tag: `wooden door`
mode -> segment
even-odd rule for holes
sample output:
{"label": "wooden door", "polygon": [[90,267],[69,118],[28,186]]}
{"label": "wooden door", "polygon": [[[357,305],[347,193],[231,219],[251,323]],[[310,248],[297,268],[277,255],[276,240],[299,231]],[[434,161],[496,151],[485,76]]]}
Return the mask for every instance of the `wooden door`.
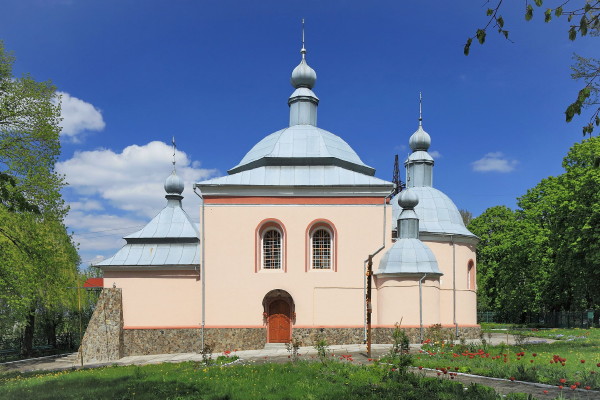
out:
{"label": "wooden door", "polygon": [[288,343],[291,339],[291,323],[290,306],[285,300],[276,300],[269,304],[268,328],[269,338],[269,343]]}

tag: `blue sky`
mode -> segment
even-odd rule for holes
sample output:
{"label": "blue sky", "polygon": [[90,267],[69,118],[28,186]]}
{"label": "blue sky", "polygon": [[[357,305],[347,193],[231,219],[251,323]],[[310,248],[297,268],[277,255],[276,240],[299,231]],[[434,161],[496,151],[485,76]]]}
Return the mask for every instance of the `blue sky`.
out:
{"label": "blue sky", "polygon": [[4,0],[0,16],[0,40],[16,54],[15,74],[30,73],[38,80],[52,80],[62,94],[64,123],[61,160],[57,167],[71,185],[63,192],[72,209],[66,221],[78,241],[84,265],[111,255],[123,244],[121,237],[140,228],[164,206],[162,183],[170,172],[170,139],[176,136],[178,170],[187,182],[184,203],[192,218],[198,220],[197,200],[191,191],[192,181],[225,174],[261,138],[288,125],[289,75],[300,59],[300,19],[306,18],[307,61],[319,75],[314,91],[320,99],[318,125],[344,138],[380,178],[391,180],[394,155],[406,158],[408,139],[417,128],[419,91],[423,93],[424,129],[432,136],[431,152],[435,155],[434,186],[448,194],[459,207],[478,215],[489,207],[502,204],[515,208],[517,198],[545,177],[560,174],[562,158],[574,142],[581,140],[582,117],[567,125],[563,112],[581,86],[569,77],[572,53],[598,57],[596,38],[568,41],[566,19],[544,24],[539,11],[532,22],[524,22],[522,4],[507,6],[503,13],[513,44],[491,31],[484,47],[474,43],[469,57],[462,54],[465,40],[486,23],[486,1],[278,1],[132,1]]}

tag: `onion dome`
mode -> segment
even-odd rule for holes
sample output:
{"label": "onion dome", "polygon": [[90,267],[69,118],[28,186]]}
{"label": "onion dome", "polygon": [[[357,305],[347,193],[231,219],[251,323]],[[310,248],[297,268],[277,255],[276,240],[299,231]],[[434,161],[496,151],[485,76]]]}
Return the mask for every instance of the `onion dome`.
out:
{"label": "onion dome", "polygon": [[298,88],[305,87],[311,89],[313,88],[316,82],[317,77],[316,73],[306,62],[305,55],[306,51],[304,46],[301,51],[302,55],[302,59],[299,65],[293,70],[292,75],[290,80],[293,87]]}
{"label": "onion dome", "polygon": [[431,144],[431,138],[429,134],[423,129],[421,124],[420,124],[417,131],[413,133],[409,140],[409,144],[410,148],[414,151],[427,151]]}
{"label": "onion dome", "polygon": [[168,194],[181,195],[184,189],[184,184],[183,180],[177,175],[174,170],[169,177],[168,176],[164,184],[164,188],[167,193]]}
{"label": "onion dome", "polygon": [[398,205],[404,209],[413,209],[418,205],[419,201],[417,194],[413,190],[407,189],[402,191],[398,197]]}

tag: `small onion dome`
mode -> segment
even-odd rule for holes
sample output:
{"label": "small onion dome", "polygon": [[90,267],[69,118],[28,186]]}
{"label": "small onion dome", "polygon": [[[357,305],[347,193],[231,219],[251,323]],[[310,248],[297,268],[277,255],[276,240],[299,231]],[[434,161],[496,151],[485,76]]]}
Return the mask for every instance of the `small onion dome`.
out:
{"label": "small onion dome", "polygon": [[411,136],[409,140],[409,144],[410,148],[414,151],[422,150],[423,151],[427,151],[431,144],[431,139],[429,134],[423,130],[422,126],[420,125],[417,131]]}
{"label": "small onion dome", "polygon": [[413,209],[418,205],[419,201],[417,194],[413,191],[409,189],[404,189],[400,194],[398,198],[398,203],[401,208],[406,209]]}
{"label": "small onion dome", "polygon": [[182,179],[177,175],[174,170],[171,175],[166,179],[164,186],[165,191],[169,194],[174,194],[181,195],[184,189],[184,183]]}
{"label": "small onion dome", "polygon": [[307,64],[303,53],[303,57],[299,65],[293,70],[291,78],[291,82],[292,86],[296,88],[305,87],[312,89],[316,82],[317,76],[315,71]]}

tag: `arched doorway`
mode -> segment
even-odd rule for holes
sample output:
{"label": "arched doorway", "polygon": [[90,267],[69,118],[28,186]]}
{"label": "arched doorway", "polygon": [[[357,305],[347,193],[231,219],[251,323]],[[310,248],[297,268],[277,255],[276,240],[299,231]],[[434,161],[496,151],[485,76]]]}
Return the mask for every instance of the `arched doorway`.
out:
{"label": "arched doorway", "polygon": [[288,343],[291,339],[292,325],[294,317],[294,303],[290,294],[284,290],[278,289],[269,292],[263,299],[263,304],[267,327],[267,343]]}

